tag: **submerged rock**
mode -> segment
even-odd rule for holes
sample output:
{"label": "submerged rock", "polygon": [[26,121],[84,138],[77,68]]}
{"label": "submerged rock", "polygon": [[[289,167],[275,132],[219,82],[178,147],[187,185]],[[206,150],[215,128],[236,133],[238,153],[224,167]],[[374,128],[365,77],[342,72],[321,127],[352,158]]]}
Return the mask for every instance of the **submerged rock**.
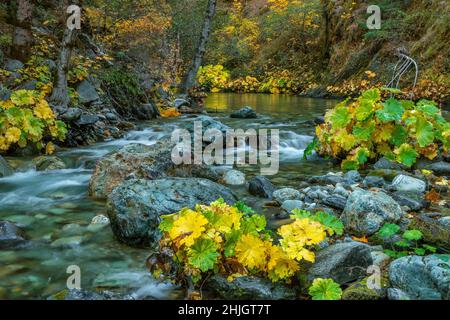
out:
{"label": "submerged rock", "polygon": [[362,278],[366,276],[368,267],[373,264],[370,248],[368,245],[358,242],[345,242],[331,245],[317,253],[315,262],[308,272],[308,280],[312,281],[316,278],[331,278],[339,284],[345,284]]}
{"label": "submerged rock", "polygon": [[225,277],[218,275],[214,275],[209,279],[205,285],[207,289],[218,295],[221,299],[228,300],[291,300],[296,298],[296,293],[294,289],[285,286],[281,284],[274,283],[270,280],[247,276],[245,277],[239,277],[230,282]]}
{"label": "submerged rock", "polygon": [[24,231],[12,223],[7,221],[0,221],[0,249],[7,249],[12,248],[25,242],[26,242],[25,235]]}
{"label": "submerged rock", "polygon": [[159,215],[175,213],[185,207],[194,208],[198,203],[208,204],[222,197],[229,205],[238,200],[227,187],[206,179],[192,178],[167,178],[155,180],[128,180],[114,190],[108,198],[107,211],[110,219],[113,232],[120,241],[132,246],[152,246],[157,245],[161,234],[158,228],[160,220]]}
{"label": "submerged rock", "polygon": [[7,161],[1,156],[0,157],[0,178],[12,175],[14,172],[14,171]]}
{"label": "submerged rock", "polygon": [[33,163],[37,171],[48,171],[65,169],[66,167],[65,163],[59,158],[55,156],[41,156],[34,159],[33,158]]}
{"label": "submerged rock", "polygon": [[414,300],[450,300],[450,263],[447,255],[431,255],[426,257],[416,256],[409,256],[398,259],[392,262],[389,269],[389,276],[392,288],[400,290],[402,294],[398,295],[390,294],[390,298],[394,298],[399,295],[402,299],[408,298]]}
{"label": "submerged rock", "polygon": [[275,188],[268,178],[267,178],[263,176],[256,176],[249,181],[249,184],[248,189],[250,194],[255,196],[259,196],[259,197],[271,199]]}
{"label": "submerged rock", "polygon": [[168,176],[191,177],[196,177],[207,178],[216,181],[220,178],[210,167],[203,165],[175,165],[172,160],[171,156],[173,145],[167,139],[150,146],[139,144],[131,144],[124,147],[118,151],[110,153],[98,161],[95,168],[89,184],[89,195],[95,198],[104,198],[116,187],[128,178],[141,179],[147,179],[152,180]]}
{"label": "submerged rock", "polygon": [[371,235],[375,233],[386,223],[395,223],[399,221],[403,215],[402,209],[398,203],[388,195],[381,191],[377,191],[377,192],[358,189],[349,196],[347,203],[341,218],[348,230],[354,232],[358,235]]}
{"label": "submerged rock", "polygon": [[251,107],[247,106],[248,107],[244,107],[237,111],[232,113],[230,116],[232,118],[248,119],[252,119],[257,118],[257,114]]}

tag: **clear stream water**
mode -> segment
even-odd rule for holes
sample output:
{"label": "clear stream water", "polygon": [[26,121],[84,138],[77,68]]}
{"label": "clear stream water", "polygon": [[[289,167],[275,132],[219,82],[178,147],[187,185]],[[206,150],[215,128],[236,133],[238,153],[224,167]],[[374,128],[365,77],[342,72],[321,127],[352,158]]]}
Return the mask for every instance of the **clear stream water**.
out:
{"label": "clear stream water", "polygon": [[[145,270],[144,262],[148,254],[148,250],[131,248],[116,242],[109,227],[98,230],[87,228],[93,216],[106,213],[105,203],[88,199],[87,188],[95,161],[110,152],[130,143],[152,144],[165,136],[170,136],[172,131],[184,122],[193,121],[192,117],[184,116],[176,119],[163,119],[138,124],[138,130],[130,132],[122,139],[113,140],[81,148],[61,150],[56,155],[66,162],[68,169],[48,172],[37,172],[31,168],[31,158],[7,158],[16,167],[16,173],[10,177],[0,179],[0,220],[9,220],[22,227],[31,241],[23,248],[11,250],[0,250],[0,299],[42,299],[66,288],[67,266],[76,265],[80,267],[82,288],[89,290],[99,288],[130,293],[136,298],[180,298],[180,292],[174,287],[154,281]],[[279,95],[239,94],[214,94],[207,97],[206,106],[211,116],[234,128],[278,128],[281,134],[280,157],[280,173],[269,178],[278,186],[295,186],[306,175],[317,175],[334,169],[331,163],[324,161],[302,161],[303,150],[310,141],[314,129],[308,122],[335,105],[338,101]],[[229,113],[247,105],[252,106],[260,115],[259,119],[243,120],[229,118]],[[261,202],[246,195],[243,187],[233,190],[251,204]],[[248,179],[259,173],[259,167],[243,167]],[[56,239],[76,239],[70,247],[60,247]]]}

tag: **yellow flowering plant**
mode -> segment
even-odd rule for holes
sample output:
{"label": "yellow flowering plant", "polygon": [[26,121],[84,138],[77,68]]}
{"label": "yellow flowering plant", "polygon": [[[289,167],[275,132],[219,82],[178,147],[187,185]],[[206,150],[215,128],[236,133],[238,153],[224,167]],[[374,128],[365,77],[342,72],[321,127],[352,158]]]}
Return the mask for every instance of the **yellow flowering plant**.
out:
{"label": "yellow flowering plant", "polygon": [[[315,259],[314,247],[335,233],[341,232],[339,223],[331,216],[324,213],[313,215],[306,211],[294,210],[292,216],[293,222],[278,229],[276,233],[266,229],[266,220],[263,215],[255,214],[252,209],[239,202],[232,206],[225,203],[222,198],[208,205],[197,205],[194,210],[185,208],[176,213],[163,216],[159,227],[163,235],[160,243],[159,254],[170,252],[178,269],[176,273],[179,280],[190,277],[194,283],[199,283],[208,273],[220,274],[226,277],[230,281],[239,276],[252,275],[267,277],[273,282],[284,281],[289,282],[294,275],[300,270],[300,262],[304,261],[313,263]],[[172,266],[166,263],[151,266],[154,276],[166,276],[170,273]]]}

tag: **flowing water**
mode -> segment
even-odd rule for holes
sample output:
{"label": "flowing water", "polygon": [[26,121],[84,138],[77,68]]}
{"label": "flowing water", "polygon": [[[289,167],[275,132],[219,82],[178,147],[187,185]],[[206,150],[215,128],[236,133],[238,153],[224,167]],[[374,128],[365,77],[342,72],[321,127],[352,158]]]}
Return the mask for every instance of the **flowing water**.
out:
{"label": "flowing water", "polygon": [[[0,179],[0,220],[9,220],[22,227],[31,241],[20,249],[0,250],[0,299],[41,299],[66,288],[66,280],[71,275],[66,272],[68,267],[74,265],[80,267],[82,288],[89,290],[100,288],[130,292],[136,298],[179,298],[179,292],[169,285],[157,283],[149,276],[144,267],[144,262],[148,254],[147,250],[130,248],[115,241],[110,228],[94,229],[88,226],[94,216],[106,213],[105,203],[87,198],[87,187],[95,161],[106,154],[130,143],[152,144],[165,136],[169,136],[174,129],[194,120],[189,115],[174,119],[164,119],[138,124],[138,130],[130,132],[122,139],[105,142],[86,147],[59,151],[56,155],[66,163],[68,169],[46,172],[37,172],[32,169],[31,158],[7,158],[16,169],[14,176]],[[239,94],[214,94],[207,97],[206,106],[211,116],[234,128],[263,128],[280,130],[280,170],[278,174],[269,178],[278,186],[295,186],[304,176],[325,173],[334,169],[332,164],[326,161],[302,161],[303,150],[312,139],[314,128],[310,121],[323,114],[325,110],[334,106],[336,101],[277,95]],[[243,120],[229,118],[229,113],[247,105],[252,106],[260,115],[258,119]],[[248,178],[259,173],[259,167],[242,167]],[[245,197],[243,188],[237,188],[235,192]]]}

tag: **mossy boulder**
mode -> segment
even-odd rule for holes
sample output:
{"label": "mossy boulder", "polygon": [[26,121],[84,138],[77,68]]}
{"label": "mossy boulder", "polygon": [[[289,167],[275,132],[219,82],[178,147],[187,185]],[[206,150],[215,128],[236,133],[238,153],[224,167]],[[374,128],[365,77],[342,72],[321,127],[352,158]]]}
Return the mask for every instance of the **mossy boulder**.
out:
{"label": "mossy boulder", "polygon": [[429,214],[421,214],[414,217],[409,225],[409,229],[416,229],[421,231],[423,235],[423,240],[427,243],[443,248],[450,251],[450,229]]}
{"label": "mossy boulder", "polygon": [[65,169],[66,167],[65,163],[59,158],[55,156],[41,156],[34,159],[33,158],[33,163],[37,171],[48,171]]}
{"label": "mossy boulder", "polygon": [[387,292],[388,283],[388,279],[381,277],[381,289],[372,289],[370,285],[368,285],[368,280],[370,284],[369,276],[360,281],[352,284],[347,288],[343,291],[342,300],[381,300],[386,298]]}

